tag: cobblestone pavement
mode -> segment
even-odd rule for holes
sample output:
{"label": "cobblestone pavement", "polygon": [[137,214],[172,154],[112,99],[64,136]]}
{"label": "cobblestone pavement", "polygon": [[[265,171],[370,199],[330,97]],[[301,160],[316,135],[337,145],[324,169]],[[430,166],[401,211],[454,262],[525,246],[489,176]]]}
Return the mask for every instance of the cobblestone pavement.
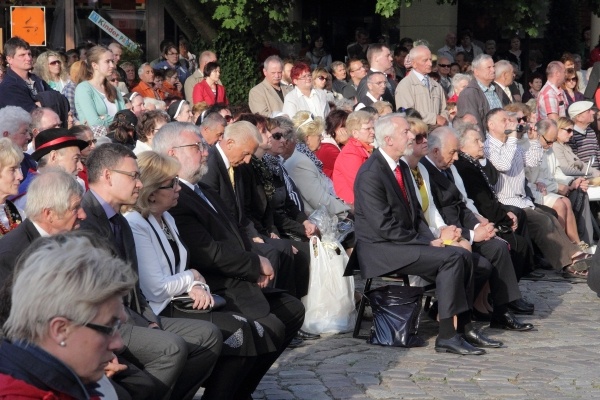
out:
{"label": "cobblestone pavement", "polygon": [[[600,398],[600,355],[599,314],[600,299],[583,283],[573,284],[548,271],[546,280],[520,282],[521,290],[526,299],[535,303],[536,310],[533,316],[523,316],[523,320],[533,323],[537,329],[529,332],[511,332],[486,328],[488,336],[502,340],[506,348],[489,350],[484,356],[464,356],[436,353],[433,348],[438,326],[426,316],[422,315],[419,333],[428,343],[427,347],[409,349],[377,346],[366,344],[364,339],[353,339],[351,333],[326,337],[295,349],[287,350],[264,378],[254,395],[254,399],[305,399],[309,400],[332,399],[557,399],[585,399]],[[367,334],[370,321],[364,321],[362,333]]]}

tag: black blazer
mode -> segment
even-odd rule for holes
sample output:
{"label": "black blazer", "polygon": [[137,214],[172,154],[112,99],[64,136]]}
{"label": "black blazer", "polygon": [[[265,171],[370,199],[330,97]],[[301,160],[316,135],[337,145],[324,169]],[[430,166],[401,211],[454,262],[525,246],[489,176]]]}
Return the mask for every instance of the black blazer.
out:
{"label": "black blazer", "polygon": [[267,197],[264,187],[256,173],[252,164],[256,162],[253,158],[250,164],[244,164],[236,167],[235,171],[240,177],[243,183],[243,191],[242,195],[243,201],[243,212],[253,224],[258,233],[268,236],[272,233],[279,234],[274,224],[274,216]]}
{"label": "black blazer", "polygon": [[227,310],[241,313],[255,319],[266,316],[270,311],[269,305],[257,284],[260,273],[260,260],[257,254],[252,253],[237,224],[229,212],[221,205],[220,196],[200,181],[198,185],[217,211],[216,212],[190,188],[182,183],[178,204],[169,211],[176,221],[181,239],[189,250],[189,267],[198,269],[205,278],[212,292],[225,297],[227,301]]}
{"label": "black blazer", "polygon": [[[87,191],[83,196],[81,205],[87,216],[80,224],[80,229],[94,232],[107,239],[114,245],[116,241],[111,224],[103,208],[91,191]],[[139,280],[136,280],[136,285],[130,297],[127,301],[125,305],[144,317],[147,321],[143,321],[134,314],[129,315],[134,318],[135,325],[147,327],[148,321],[152,322],[159,323],[158,317],[154,313],[148,304],[146,299],[143,294],[139,285]],[[129,263],[137,275],[139,275],[137,257],[134,238],[130,227],[127,221],[124,217],[120,216],[123,240],[123,246],[125,254],[121,255],[122,259]]]}
{"label": "black blazer", "polygon": [[33,224],[29,219],[25,219],[19,226],[0,239],[0,285],[2,285],[5,281],[11,277],[16,263],[17,259],[35,239],[41,236]]}
{"label": "black blazer", "polygon": [[[474,203],[481,215],[496,225],[502,225],[512,227],[513,223],[503,206],[493,194],[480,170],[460,155],[459,158],[454,164],[462,178],[468,196]],[[497,171],[489,160],[483,168],[489,179],[491,184],[495,183],[497,179]]]}
{"label": "black blazer", "polygon": [[463,200],[460,192],[456,185],[452,182],[433,165],[428,159],[424,157],[420,161],[426,168],[429,174],[430,185],[434,202],[444,221],[449,225],[454,225],[462,229],[462,236],[470,241],[470,231],[480,222],[475,215],[468,208]]}
{"label": "black blazer", "polygon": [[[386,76],[386,78],[391,88],[391,92],[387,84],[386,89],[382,97],[384,101],[388,102],[392,105],[392,109],[396,110],[395,100],[395,96],[394,94],[398,83]],[[362,99],[365,97],[368,90],[367,83],[367,77],[377,71],[369,70],[366,76],[361,80],[357,88],[357,99]]]}
{"label": "black blazer", "polygon": [[215,145],[209,149],[208,163],[208,172],[201,178],[201,182],[207,185],[217,193],[225,207],[233,217],[241,230],[245,233],[248,238],[251,238],[259,236],[256,229],[244,212],[244,183],[238,167],[234,167],[234,180],[236,190],[232,187],[224,161]]}
{"label": "black blazer", "polygon": [[[428,227],[414,191],[414,185],[407,183],[411,181],[410,172],[406,163],[400,163],[401,169],[409,196],[410,204],[406,204],[394,174],[380,151],[376,150],[360,168],[357,174],[354,187],[355,195],[355,233],[357,241],[355,250],[363,278],[370,278],[383,275],[408,265],[418,260],[421,252],[411,251],[414,246],[429,246],[431,241],[435,239]],[[405,249],[400,246],[407,245]]]}

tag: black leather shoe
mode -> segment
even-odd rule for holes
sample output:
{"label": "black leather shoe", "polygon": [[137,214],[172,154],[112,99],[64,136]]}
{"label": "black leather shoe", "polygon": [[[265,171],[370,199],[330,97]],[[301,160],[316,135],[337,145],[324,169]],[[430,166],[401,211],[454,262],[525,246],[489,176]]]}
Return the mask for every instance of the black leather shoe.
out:
{"label": "black leather shoe", "polygon": [[521,279],[533,280],[537,280],[542,279],[545,277],[545,274],[540,272],[533,271],[528,274],[522,277]]}
{"label": "black leather shoe", "polygon": [[535,268],[538,269],[549,270],[553,270],[554,268],[547,260],[543,258],[538,256],[534,256],[535,262],[536,263]]}
{"label": "black leather shoe", "polygon": [[518,320],[510,311],[508,311],[501,315],[492,315],[490,323],[490,328],[501,329],[519,331],[528,331],[534,328],[533,324],[527,323],[523,323]]}
{"label": "black leather shoe", "polygon": [[291,340],[292,341],[288,344],[287,348],[296,348],[301,347],[304,343],[304,341],[303,340],[296,337]]}
{"label": "black leather shoe", "polygon": [[508,303],[508,308],[515,314],[529,315],[533,314],[534,310],[534,305],[525,301],[522,299],[518,299]]}
{"label": "black leather shoe", "polygon": [[476,347],[500,348],[503,347],[503,343],[500,341],[494,340],[483,335],[481,331],[476,329],[471,329],[473,330],[468,331],[463,334],[463,338],[469,343]]}
{"label": "black leather shoe", "polygon": [[296,335],[296,338],[298,338],[302,340],[315,340],[320,338],[320,335],[318,334],[314,334],[306,332],[302,330],[299,330]]}
{"label": "black leather shoe", "polygon": [[475,308],[473,308],[472,311],[472,319],[473,321],[484,322],[489,322],[491,318],[491,314],[489,313],[484,313],[479,311]]}
{"label": "black leather shoe", "polygon": [[485,350],[475,347],[465,341],[461,335],[457,334],[450,339],[443,339],[437,338],[435,344],[435,352],[445,352],[457,354],[462,355],[481,355],[486,353]]}

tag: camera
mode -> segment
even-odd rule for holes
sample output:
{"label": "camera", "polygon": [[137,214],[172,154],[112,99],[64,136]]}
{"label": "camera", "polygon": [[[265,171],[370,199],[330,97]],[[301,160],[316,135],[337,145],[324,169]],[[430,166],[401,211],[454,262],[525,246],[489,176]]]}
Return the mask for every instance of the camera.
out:
{"label": "camera", "polygon": [[521,134],[529,131],[530,127],[530,125],[528,124],[519,124],[518,126],[517,124],[516,131],[517,133]]}

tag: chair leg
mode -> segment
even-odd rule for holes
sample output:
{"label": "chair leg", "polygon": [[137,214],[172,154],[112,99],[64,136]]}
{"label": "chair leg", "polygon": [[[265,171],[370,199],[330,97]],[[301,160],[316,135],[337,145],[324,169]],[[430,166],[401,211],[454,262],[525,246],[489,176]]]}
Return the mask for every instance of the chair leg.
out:
{"label": "chair leg", "polygon": [[372,279],[370,278],[366,280],[364,289],[361,295],[357,317],[353,333],[353,338],[357,338],[359,335],[362,321],[365,308],[368,301],[367,297],[366,297],[365,293],[370,290]]}

